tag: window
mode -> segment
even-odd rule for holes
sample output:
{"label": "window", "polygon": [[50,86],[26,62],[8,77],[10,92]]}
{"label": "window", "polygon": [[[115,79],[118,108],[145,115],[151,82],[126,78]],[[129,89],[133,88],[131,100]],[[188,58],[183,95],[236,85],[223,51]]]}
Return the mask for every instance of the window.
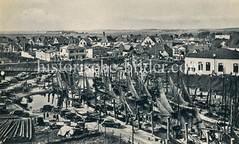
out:
{"label": "window", "polygon": [[203,71],[203,63],[202,62],[198,62],[198,70]]}
{"label": "window", "polygon": [[195,68],[193,67],[188,67],[188,71],[195,72]]}
{"label": "window", "polygon": [[210,71],[210,62],[206,62],[206,71]]}
{"label": "window", "polygon": [[196,69],[193,67],[192,66],[192,70],[194,73]]}
{"label": "window", "polygon": [[218,65],[218,72],[223,72],[223,65],[224,64],[220,63]]}
{"label": "window", "polygon": [[233,71],[234,73],[238,73],[238,65],[239,64],[235,63],[233,65]]}

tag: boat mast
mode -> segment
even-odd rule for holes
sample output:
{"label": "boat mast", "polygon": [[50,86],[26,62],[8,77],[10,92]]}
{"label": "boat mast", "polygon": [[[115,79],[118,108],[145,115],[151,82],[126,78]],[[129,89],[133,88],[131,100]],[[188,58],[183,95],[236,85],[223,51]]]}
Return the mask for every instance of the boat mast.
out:
{"label": "boat mast", "polygon": [[178,102],[178,107],[177,105],[178,109],[177,107],[178,111],[178,120],[179,118],[178,123],[179,121],[178,125],[180,125],[180,112],[179,99],[179,95],[178,91],[179,87],[179,70],[177,73],[177,88]]}
{"label": "boat mast", "polygon": [[168,69],[166,69],[166,94],[168,94]]}
{"label": "boat mast", "polygon": [[232,131],[233,125],[232,127],[233,123],[233,115],[232,117],[233,113],[233,109],[232,96],[232,83],[231,74],[230,77],[230,92],[229,90],[230,94],[229,92],[230,96],[230,132],[232,132]]}
{"label": "boat mast", "polygon": [[84,60],[83,63],[83,91],[85,91],[85,73]]}
{"label": "boat mast", "polygon": [[234,117],[234,125],[236,125],[237,120],[236,122],[237,118],[238,108],[238,103],[237,90],[237,79],[235,76],[234,87],[234,103],[233,101],[234,105],[234,115],[233,113]]}

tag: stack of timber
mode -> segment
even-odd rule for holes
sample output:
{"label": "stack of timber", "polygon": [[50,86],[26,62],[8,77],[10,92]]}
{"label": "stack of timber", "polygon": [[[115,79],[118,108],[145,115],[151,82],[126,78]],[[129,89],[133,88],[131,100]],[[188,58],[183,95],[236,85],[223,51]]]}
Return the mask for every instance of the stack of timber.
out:
{"label": "stack of timber", "polygon": [[28,118],[24,119],[15,119],[7,120],[0,125],[0,141],[3,142],[19,140],[20,137],[21,139],[22,140],[31,140],[33,137],[34,128],[33,127],[32,119]]}

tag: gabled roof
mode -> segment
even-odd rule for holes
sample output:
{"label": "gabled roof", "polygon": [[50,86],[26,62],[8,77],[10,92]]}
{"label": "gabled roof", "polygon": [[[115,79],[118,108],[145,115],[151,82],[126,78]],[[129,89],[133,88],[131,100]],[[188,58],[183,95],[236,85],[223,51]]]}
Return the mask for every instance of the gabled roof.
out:
{"label": "gabled roof", "polygon": [[13,42],[13,40],[9,38],[4,36],[5,37],[0,37],[0,43],[8,43]]}
{"label": "gabled roof", "polygon": [[[158,43],[157,42],[154,36],[148,36],[154,43]],[[146,36],[145,40],[147,38]]]}
{"label": "gabled roof", "polygon": [[97,37],[95,36],[89,36],[88,38],[92,41],[96,41],[97,39]]}
{"label": "gabled roof", "polygon": [[98,42],[99,40],[100,39],[96,36],[91,36],[88,38],[95,42]]}
{"label": "gabled roof", "polygon": [[83,41],[82,40],[86,41],[87,44],[91,44],[89,43],[93,40],[87,37],[85,38],[84,38],[81,40],[79,41]]}
{"label": "gabled roof", "polygon": [[148,54],[155,55],[156,53],[156,55],[160,54],[160,51],[166,51],[171,58],[172,54],[172,49],[168,46],[165,44],[164,45],[162,44],[157,43],[157,44],[148,50],[147,51]]}
{"label": "gabled roof", "polygon": [[55,37],[58,41],[60,44],[68,43],[66,42],[68,41],[66,37],[61,36],[59,37]]}
{"label": "gabled roof", "polygon": [[128,42],[130,40],[126,37],[120,37],[122,36],[116,38],[117,43],[118,42]]}
{"label": "gabled roof", "polygon": [[29,40],[25,38],[21,39],[19,43],[22,44],[24,44],[25,42],[25,44],[29,42]]}
{"label": "gabled roof", "polygon": [[153,42],[157,43],[157,42],[154,36],[149,36]]}
{"label": "gabled roof", "polygon": [[128,51],[132,50],[133,46],[130,44],[121,44],[120,46],[120,50],[127,51]]}
{"label": "gabled roof", "polygon": [[87,49],[84,47],[80,47],[76,45],[71,45],[67,46],[67,49],[80,49],[78,50],[83,49]]}
{"label": "gabled roof", "polygon": [[192,45],[188,45],[188,52],[190,53],[194,52],[195,49],[197,52],[204,51],[208,51],[209,49],[210,48],[206,45],[207,46],[200,46]]}
{"label": "gabled roof", "polygon": [[172,35],[166,34],[162,34],[161,36],[163,40],[173,40],[173,39]]}
{"label": "gabled roof", "polygon": [[46,37],[44,36],[35,36],[31,38],[33,41],[33,42],[37,42],[37,41],[41,42],[45,42],[44,41]]}
{"label": "gabled roof", "polygon": [[165,44],[164,46],[165,50],[169,55],[169,57],[172,57],[173,55],[173,51],[169,46]]}
{"label": "gabled roof", "polygon": [[192,53],[187,55],[186,57],[199,58],[210,58],[214,59],[212,58],[219,59],[239,59],[239,52],[234,50],[230,50],[221,48],[219,49],[212,49],[208,51],[204,51],[197,53]]}

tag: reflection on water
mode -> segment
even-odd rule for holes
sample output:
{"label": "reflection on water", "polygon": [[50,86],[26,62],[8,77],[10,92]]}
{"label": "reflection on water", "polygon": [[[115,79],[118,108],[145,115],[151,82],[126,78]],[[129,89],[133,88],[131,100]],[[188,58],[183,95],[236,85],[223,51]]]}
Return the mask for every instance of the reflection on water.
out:
{"label": "reflection on water", "polygon": [[41,108],[45,105],[48,105],[57,106],[57,102],[58,98],[57,100],[57,95],[54,96],[54,99],[51,93],[48,97],[48,94],[45,95],[47,96],[41,95],[37,95],[31,96],[32,100],[32,102],[28,104],[29,108],[30,108],[35,111],[40,109]]}
{"label": "reflection on water", "polygon": [[[32,111],[37,111],[45,105],[50,105],[56,107],[57,107],[58,100],[58,96],[56,93],[53,98],[52,92],[51,94],[46,94],[45,96],[43,95],[34,95],[30,97],[32,100],[32,102],[29,102],[28,100],[28,105],[29,109],[34,110]],[[88,81],[91,88],[94,86],[92,86],[93,84],[93,80],[92,78],[88,78]],[[78,87],[84,88],[83,87],[83,79],[81,79],[78,85]],[[72,99],[69,99],[67,105],[70,106],[72,105]],[[66,99],[64,99],[63,106],[64,109],[66,106]],[[71,94],[68,94],[70,98],[72,97]],[[86,87],[86,82],[85,85]]]}

